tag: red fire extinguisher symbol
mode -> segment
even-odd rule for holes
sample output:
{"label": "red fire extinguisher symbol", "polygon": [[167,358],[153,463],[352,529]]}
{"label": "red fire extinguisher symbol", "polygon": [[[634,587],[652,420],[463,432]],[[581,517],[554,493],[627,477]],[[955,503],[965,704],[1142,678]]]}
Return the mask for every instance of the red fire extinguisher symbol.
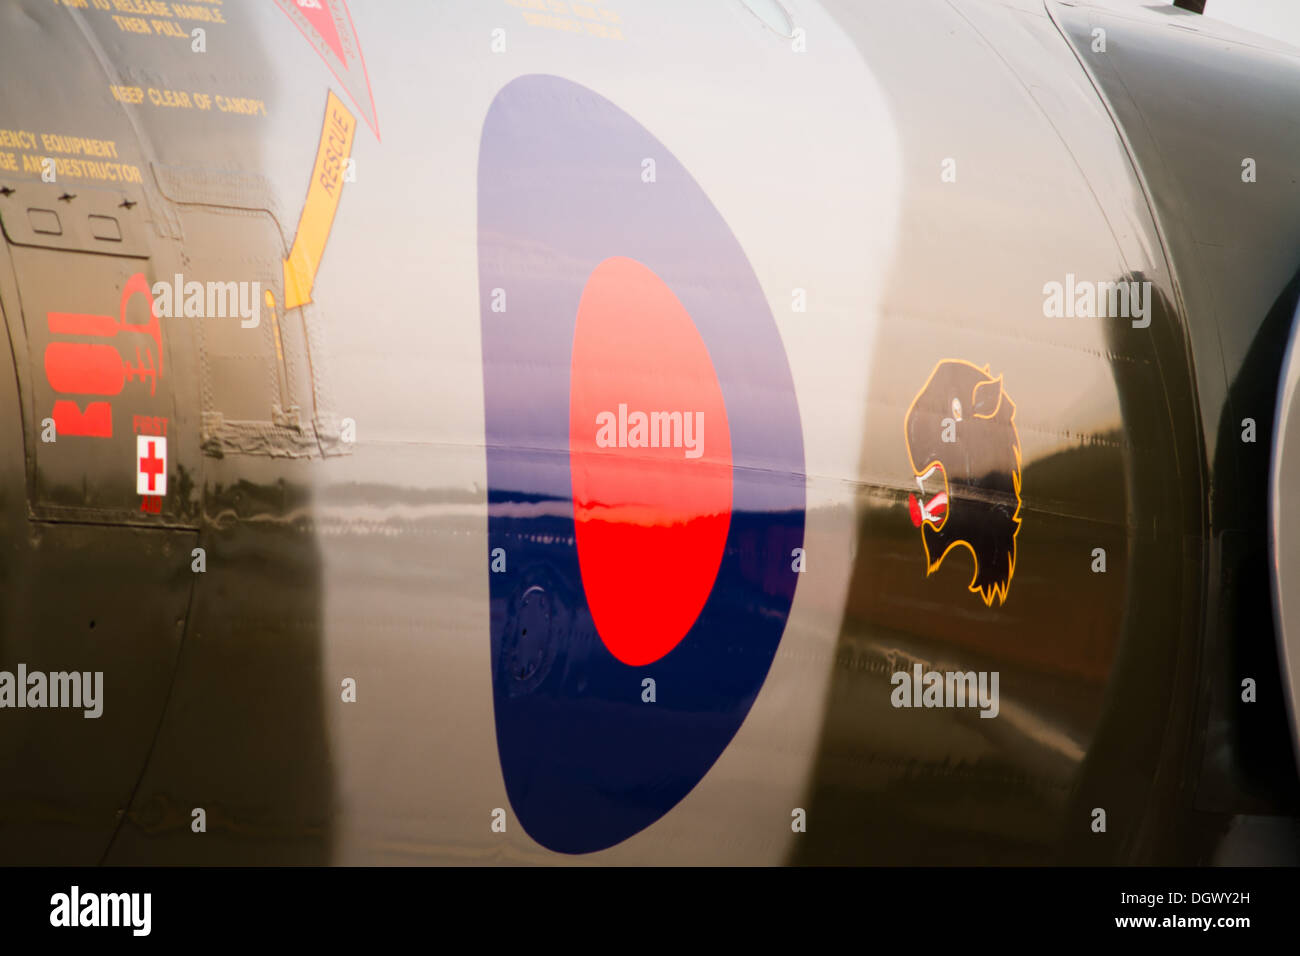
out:
{"label": "red fire extinguisher symbol", "polygon": [[[135,338],[135,362],[124,359],[116,344],[55,341],[46,346],[44,364],[48,382],[56,393],[72,395],[110,396],[119,394],[127,383],[133,381],[148,382],[151,396],[155,394],[157,381],[164,374],[160,323],[154,311],[151,291],[144,273],[136,273],[124,284],[118,316],[59,312],[47,312],[47,323],[51,334],[112,339],[122,333],[147,337],[144,341]],[[112,406],[108,400],[90,400],[83,411],[73,399],[56,399],[52,412],[57,434],[102,437],[112,437]],[[148,306],[149,321],[143,325],[127,322],[127,305],[132,296],[137,294],[144,296]]]}

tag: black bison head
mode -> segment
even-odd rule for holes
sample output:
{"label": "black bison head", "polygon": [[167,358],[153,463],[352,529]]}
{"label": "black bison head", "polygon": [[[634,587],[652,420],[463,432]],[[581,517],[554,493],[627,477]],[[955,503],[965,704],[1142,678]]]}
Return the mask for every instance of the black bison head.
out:
{"label": "black bison head", "polygon": [[1016,537],[1020,524],[1021,457],[1018,436],[1014,422],[1015,405],[1004,390],[1001,377],[994,378],[988,370],[963,361],[941,361],[912,402],[905,419],[905,437],[918,491],[908,496],[912,523],[920,528],[927,561],[927,575],[938,569],[950,550],[964,545],[973,555],[975,569],[968,589],[981,595],[986,605],[1005,600],[1016,562]]}

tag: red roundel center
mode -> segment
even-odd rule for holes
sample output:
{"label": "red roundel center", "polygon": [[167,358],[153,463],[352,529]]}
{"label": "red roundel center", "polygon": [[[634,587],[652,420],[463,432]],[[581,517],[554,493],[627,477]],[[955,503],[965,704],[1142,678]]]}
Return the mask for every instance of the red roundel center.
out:
{"label": "red roundel center", "polygon": [[633,259],[615,256],[596,266],[585,287],[577,314],[571,370],[570,457],[576,543],[584,590],[598,633],[610,653],[629,666],[655,662],[674,648],[691,628],[709,596],[722,559],[732,508],[732,455],[725,403],[708,351],[690,315],[669,288],[654,272]]}

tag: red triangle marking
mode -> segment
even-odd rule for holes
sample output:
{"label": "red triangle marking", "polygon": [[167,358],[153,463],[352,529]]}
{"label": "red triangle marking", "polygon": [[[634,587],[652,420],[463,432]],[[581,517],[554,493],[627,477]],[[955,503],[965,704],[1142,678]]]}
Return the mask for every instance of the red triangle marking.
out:
{"label": "red triangle marking", "polygon": [[305,17],[343,64],[347,65],[339,36],[332,15],[326,6],[306,7],[300,4],[297,8]]}
{"label": "red triangle marking", "polygon": [[[378,139],[380,138],[373,94],[363,52],[345,0],[319,0],[320,8],[310,8],[299,6],[296,0],[276,0],[277,5],[283,10],[300,33],[310,41],[323,62],[341,85],[343,90],[358,108],[362,117]],[[345,29],[357,54],[357,63],[349,66],[343,55],[343,45],[333,13],[336,3],[348,20]],[[334,55],[335,61],[316,45],[315,39],[322,41]],[[294,18],[291,11],[296,11],[302,15],[310,31]],[[360,88],[364,82],[364,99]]]}

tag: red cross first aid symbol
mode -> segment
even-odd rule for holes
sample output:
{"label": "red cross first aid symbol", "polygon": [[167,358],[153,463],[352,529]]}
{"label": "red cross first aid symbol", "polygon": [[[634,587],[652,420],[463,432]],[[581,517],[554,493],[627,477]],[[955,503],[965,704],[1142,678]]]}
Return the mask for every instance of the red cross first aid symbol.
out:
{"label": "red cross first aid symbol", "polygon": [[157,436],[137,435],[137,493],[141,495],[164,496],[166,492],[167,471],[166,466],[166,438]]}

